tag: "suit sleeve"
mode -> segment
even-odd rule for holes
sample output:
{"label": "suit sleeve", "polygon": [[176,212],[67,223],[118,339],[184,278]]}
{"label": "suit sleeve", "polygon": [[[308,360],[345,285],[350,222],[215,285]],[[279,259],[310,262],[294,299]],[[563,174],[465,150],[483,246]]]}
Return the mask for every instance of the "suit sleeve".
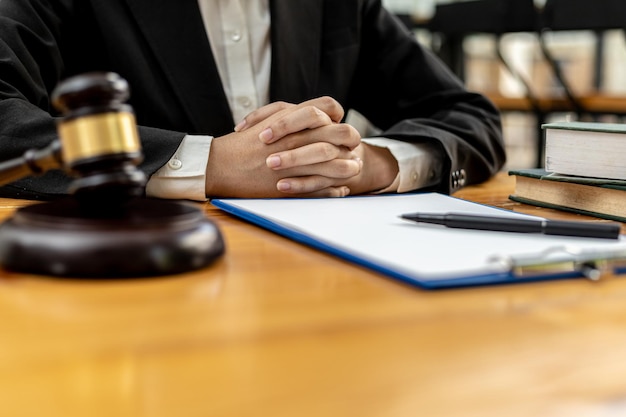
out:
{"label": "suit sleeve", "polygon": [[[82,67],[75,62],[83,62],[86,70],[99,68],[89,57],[90,50],[77,50],[76,37],[67,34],[77,33],[75,13],[79,13],[72,0],[43,1],[25,0],[2,0],[0,4],[0,161],[20,157],[27,149],[42,148],[57,138],[56,121],[58,116],[50,104],[50,96],[59,81]],[[65,194],[71,181],[70,176],[63,171],[51,171],[41,176],[34,176],[0,187],[0,196],[35,199],[46,199]],[[175,151],[185,134],[155,128],[139,127],[144,155],[150,155],[141,166],[148,176],[161,167]]]}
{"label": "suit sleeve", "polygon": [[361,53],[350,96],[350,104],[382,130],[379,136],[406,141],[434,143],[442,149],[445,156],[441,183],[435,187],[437,191],[451,193],[466,185],[482,182],[500,170],[505,161],[505,156],[499,111],[483,96],[466,90],[460,80],[430,51],[419,44],[411,32],[381,6],[380,1],[364,1]]}

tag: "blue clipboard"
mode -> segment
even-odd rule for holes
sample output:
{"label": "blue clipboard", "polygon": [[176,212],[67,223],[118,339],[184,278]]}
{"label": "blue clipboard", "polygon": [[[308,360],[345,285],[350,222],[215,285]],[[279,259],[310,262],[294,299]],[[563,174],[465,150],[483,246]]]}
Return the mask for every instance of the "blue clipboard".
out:
{"label": "blue clipboard", "polygon": [[396,195],[362,196],[333,199],[212,199],[211,203],[223,211],[292,240],[373,270],[384,275],[424,289],[435,289],[537,281],[581,277],[599,279],[605,271],[622,272],[626,263],[626,241],[623,236],[618,240],[567,237],[456,229],[407,222],[399,217],[403,213],[419,211],[444,213],[450,211],[508,217],[531,217],[526,215],[483,205],[436,193],[417,193]]}

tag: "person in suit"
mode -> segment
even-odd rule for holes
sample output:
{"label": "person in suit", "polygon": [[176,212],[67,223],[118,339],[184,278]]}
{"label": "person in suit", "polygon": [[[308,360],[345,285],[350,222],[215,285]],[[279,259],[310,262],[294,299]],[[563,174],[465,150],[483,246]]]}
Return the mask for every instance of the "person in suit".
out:
{"label": "person in suit", "polygon": [[[405,192],[424,188],[450,194],[463,186],[484,181],[501,168],[505,160],[499,113],[485,97],[466,90],[461,82],[377,0],[161,0],[1,0],[0,9],[0,160],[17,157],[32,148],[41,148],[56,138],[55,112],[50,103],[50,93],[63,78],[91,71],[113,71],[128,81],[145,159],[140,167],[150,177],[145,191],[152,197],[202,200],[211,197],[341,196],[377,192]],[[25,178],[2,188],[5,195],[36,198],[66,193],[69,180],[64,173],[53,171],[41,176]],[[366,138],[344,122],[347,109],[358,111],[378,129],[376,135]]]}

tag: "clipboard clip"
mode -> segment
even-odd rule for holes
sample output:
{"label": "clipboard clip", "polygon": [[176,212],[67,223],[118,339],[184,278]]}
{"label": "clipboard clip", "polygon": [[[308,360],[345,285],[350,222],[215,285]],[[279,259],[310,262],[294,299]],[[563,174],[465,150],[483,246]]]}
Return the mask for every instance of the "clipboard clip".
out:
{"label": "clipboard clip", "polygon": [[550,275],[569,274],[574,273],[579,274],[592,281],[599,281],[610,274],[626,272],[626,248],[612,249],[583,249],[573,246],[554,246],[535,254],[509,255],[495,255],[489,258],[489,262],[497,264],[518,278],[529,278]]}

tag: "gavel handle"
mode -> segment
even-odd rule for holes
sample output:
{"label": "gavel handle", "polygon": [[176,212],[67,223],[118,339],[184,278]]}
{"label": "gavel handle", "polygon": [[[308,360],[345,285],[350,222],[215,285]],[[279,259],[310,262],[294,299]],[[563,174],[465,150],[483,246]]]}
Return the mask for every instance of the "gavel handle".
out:
{"label": "gavel handle", "polygon": [[42,174],[49,170],[62,168],[63,164],[61,152],[61,145],[60,141],[56,140],[43,149],[32,149],[28,150],[20,157],[5,161],[0,163],[0,186],[5,185],[25,177]]}

